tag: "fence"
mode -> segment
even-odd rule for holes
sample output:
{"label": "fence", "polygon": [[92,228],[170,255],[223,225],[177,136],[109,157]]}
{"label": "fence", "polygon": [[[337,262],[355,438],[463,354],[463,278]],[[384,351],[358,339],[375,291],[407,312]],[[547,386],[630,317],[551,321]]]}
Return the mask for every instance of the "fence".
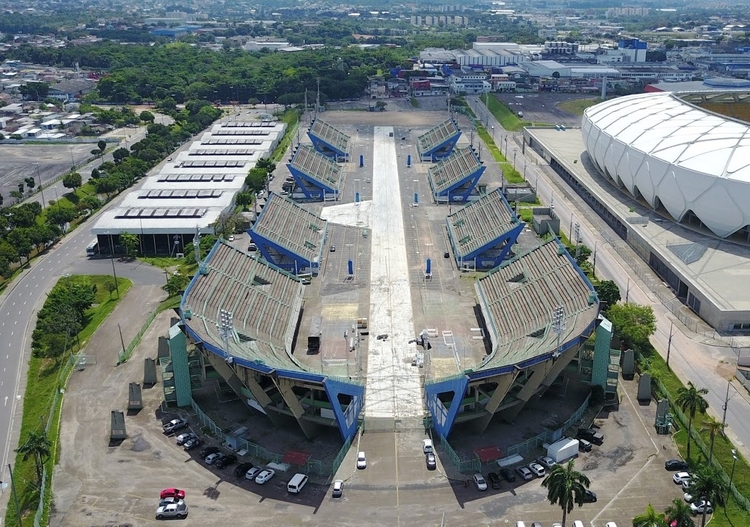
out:
{"label": "fence", "polygon": [[[201,409],[195,401],[191,399],[191,406],[201,424],[207,428],[210,434],[215,436],[220,439],[223,443],[233,442],[239,447],[238,450],[245,450],[246,454],[254,458],[262,460],[267,463],[282,463],[284,458],[283,454],[273,452],[261,446],[241,438],[231,437],[205,413]],[[333,462],[328,462],[311,458],[303,465],[300,468],[310,474],[316,474],[320,476],[327,477],[333,475],[340,465],[344,458],[351,444],[351,437],[340,450]]]}
{"label": "fence", "polygon": [[[730,479],[723,467],[718,461],[716,457],[711,457],[711,464],[717,471],[725,486],[729,488],[738,505],[745,511],[750,511],[750,501],[739,490]],[[655,389],[654,391],[661,397],[665,398],[670,402],[671,411],[685,429],[688,429],[688,418],[674,402],[675,400],[672,395],[660,379],[652,376],[652,384]],[[695,428],[691,428],[689,431],[690,436],[694,443],[699,449],[706,459],[709,459],[710,450],[708,446]],[[639,355],[639,361],[642,357]]]}
{"label": "fence", "polygon": [[[562,426],[554,430],[545,430],[533,437],[522,442],[511,446],[506,449],[506,456],[518,455],[525,457],[534,450],[539,448],[545,443],[551,443],[561,438],[565,431],[573,426],[577,426],[581,418],[588,408],[591,395],[589,394],[581,405],[566,421]],[[459,472],[464,473],[477,472],[481,470],[481,462],[478,458],[464,459],[453,449],[446,438],[440,435],[440,440],[448,458]]]}
{"label": "fence", "polygon": [[154,310],[149,316],[146,321],[133,339],[124,351],[118,354],[119,363],[127,362],[132,355],[135,349],[140,342],[143,336],[157,315],[159,310]]}

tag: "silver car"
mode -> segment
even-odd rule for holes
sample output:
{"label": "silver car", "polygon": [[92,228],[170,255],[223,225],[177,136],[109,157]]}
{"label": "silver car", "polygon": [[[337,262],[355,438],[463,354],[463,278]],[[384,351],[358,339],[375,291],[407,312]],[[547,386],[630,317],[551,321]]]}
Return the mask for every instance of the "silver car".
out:
{"label": "silver car", "polygon": [[183,501],[181,500],[176,503],[171,503],[158,507],[156,513],[156,519],[177,518],[186,518],[188,515],[188,505]]}

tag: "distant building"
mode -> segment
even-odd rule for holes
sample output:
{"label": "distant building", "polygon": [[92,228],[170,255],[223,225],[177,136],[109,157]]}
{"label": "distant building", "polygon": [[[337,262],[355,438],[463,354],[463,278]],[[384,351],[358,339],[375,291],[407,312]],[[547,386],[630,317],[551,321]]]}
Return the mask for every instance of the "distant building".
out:
{"label": "distant building", "polygon": [[93,91],[95,86],[95,81],[88,79],[71,79],[69,80],[64,80],[50,86],[48,94],[49,97],[65,102],[76,100],[78,100],[83,96]]}

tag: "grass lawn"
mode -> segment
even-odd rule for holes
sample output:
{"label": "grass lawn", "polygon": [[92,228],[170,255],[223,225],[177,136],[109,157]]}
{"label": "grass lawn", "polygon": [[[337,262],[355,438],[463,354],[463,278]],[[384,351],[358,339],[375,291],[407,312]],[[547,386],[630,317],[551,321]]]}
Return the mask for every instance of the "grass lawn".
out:
{"label": "grass lawn", "polygon": [[509,131],[513,132],[522,130],[525,126],[539,125],[543,125],[548,123],[539,123],[521,120],[508,106],[493,95],[484,96],[480,97],[481,101],[486,103],[490,111],[503,128]]}
{"label": "grass lawn", "polygon": [[[58,360],[31,356],[29,364],[26,391],[24,397],[24,411],[20,431],[21,443],[30,432],[39,430],[50,422],[48,438],[52,446],[52,456],[45,464],[49,478],[57,458],[59,431],[58,417],[62,402],[62,397],[55,397],[65,386],[72,367],[71,357],[83,347],[99,326],[114,309],[132,285],[131,281],[125,278],[118,278],[120,297],[108,290],[107,283],[112,283],[112,278],[107,275],[77,275],[59,279],[77,282],[86,281],[97,286],[97,291],[93,307],[86,312],[86,323],[79,335],[80,348],[75,340],[71,339],[71,346],[66,355]],[[32,526],[40,496],[34,463],[33,459],[23,460],[22,456],[17,455],[13,469],[16,488],[24,526]],[[14,502],[11,499],[5,517],[5,525],[17,525],[17,514]],[[48,515],[51,497],[48,485],[45,497],[45,519]]]}
{"label": "grass lawn", "polygon": [[481,124],[477,124],[477,134],[482,138],[493,157],[503,172],[506,179],[509,183],[522,183],[524,180],[522,175],[516,170],[512,166],[503,155],[499,148],[494,142],[489,132]]}
{"label": "grass lawn", "polygon": [[601,102],[600,98],[588,98],[586,99],[576,99],[564,101],[558,104],[557,107],[561,110],[575,115],[582,116],[585,109]]}

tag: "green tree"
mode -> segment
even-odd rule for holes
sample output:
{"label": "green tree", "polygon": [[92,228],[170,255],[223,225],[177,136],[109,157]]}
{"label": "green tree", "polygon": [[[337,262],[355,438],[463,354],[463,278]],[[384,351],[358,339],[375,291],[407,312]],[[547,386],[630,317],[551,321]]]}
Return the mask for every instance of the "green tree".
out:
{"label": "green tree", "polygon": [[49,92],[49,84],[44,82],[28,82],[24,85],[20,86],[19,91],[26,99],[32,99],[36,101],[43,101],[47,96]]}
{"label": "green tree", "polygon": [[620,301],[621,297],[619,288],[615,282],[610,280],[606,280],[600,282],[595,288],[601,302],[606,304],[604,310],[605,312]]}
{"label": "green tree", "polygon": [[676,527],[695,527],[691,509],[681,498],[675,498],[672,502],[672,504],[666,508],[664,513],[670,526],[674,523]]}
{"label": "green tree", "polygon": [[153,123],[155,119],[155,118],[152,112],[145,110],[140,113],[139,117],[141,121],[149,123]]}
{"label": "green tree", "polygon": [[137,235],[132,233],[124,233],[126,232],[120,234],[120,243],[124,246],[126,254],[129,258],[134,259],[138,251],[140,243]]}
{"label": "green tree", "polygon": [[188,276],[178,274],[176,275],[172,275],[164,286],[162,286],[162,289],[167,292],[170,297],[175,296],[179,294],[184,291],[188,284],[190,280]]}
{"label": "green tree", "polygon": [[26,185],[30,191],[33,190],[36,185],[36,183],[33,177],[28,177],[23,180],[25,181]]}
{"label": "green tree", "polygon": [[77,172],[70,172],[64,176],[62,181],[65,188],[70,188],[74,190],[74,195],[76,192],[76,190],[82,186],[82,176]]}
{"label": "green tree", "polygon": [[633,527],[666,527],[666,523],[664,518],[664,514],[656,511],[650,502],[643,513],[635,517],[632,522]]}
{"label": "green tree", "polygon": [[[727,488],[722,479],[718,469],[710,466],[703,466],[692,472],[688,492],[693,496],[695,500],[706,500],[714,507],[724,504],[724,498],[726,494]],[[707,514],[705,506],[702,515],[702,527],[705,527]]]}
{"label": "green tree", "polygon": [[106,141],[102,140],[97,141],[97,145],[99,149],[99,151],[103,154],[106,149],[107,145]]}
{"label": "green tree", "polygon": [[247,210],[247,208],[251,203],[252,205],[253,195],[251,192],[243,191],[237,193],[235,197],[235,203],[243,208],[243,210]]}
{"label": "green tree", "polygon": [[250,191],[256,192],[264,188],[266,180],[267,174],[266,169],[255,167],[250,169],[248,175],[245,179],[245,184]]}
{"label": "green tree", "polygon": [[675,402],[677,406],[681,408],[683,412],[688,415],[688,429],[687,452],[687,458],[690,459],[691,445],[690,437],[692,430],[692,422],[697,412],[704,413],[708,407],[707,401],[702,397],[708,393],[706,388],[698,389],[689,381],[687,387],[683,387],[678,390]]}
{"label": "green tree", "polygon": [[565,527],[567,514],[571,512],[576,504],[580,507],[583,505],[586,490],[590,484],[588,477],[574,469],[574,460],[570,460],[566,465],[558,464],[553,466],[550,470],[548,474],[542,482],[542,486],[547,488],[547,498],[551,504],[558,504],[561,508],[563,513],[562,518],[562,525]]}
{"label": "green tree", "polygon": [[130,151],[124,147],[120,147],[113,152],[113,158],[116,164],[120,163],[126,158],[130,156]]}
{"label": "green tree", "polygon": [[77,211],[74,205],[70,202],[61,200],[57,202],[53,205],[47,208],[46,214],[48,222],[55,225],[63,226],[73,220],[77,217]]}
{"label": "green tree", "polygon": [[26,439],[16,451],[18,453],[23,454],[23,460],[25,461],[32,457],[34,458],[37,476],[37,480],[41,483],[42,475],[42,470],[44,463],[51,455],[51,444],[45,431],[30,432]]}
{"label": "green tree", "polygon": [[656,321],[652,307],[629,303],[611,305],[607,312],[607,317],[613,324],[616,332],[623,340],[627,346],[636,345],[642,346],[648,344],[648,339],[656,331]]}
{"label": "green tree", "polygon": [[716,435],[724,432],[724,427],[725,425],[713,419],[709,418],[709,419],[704,421],[701,431],[708,431],[710,435],[710,446],[708,464],[710,467],[712,460],[712,458]]}

